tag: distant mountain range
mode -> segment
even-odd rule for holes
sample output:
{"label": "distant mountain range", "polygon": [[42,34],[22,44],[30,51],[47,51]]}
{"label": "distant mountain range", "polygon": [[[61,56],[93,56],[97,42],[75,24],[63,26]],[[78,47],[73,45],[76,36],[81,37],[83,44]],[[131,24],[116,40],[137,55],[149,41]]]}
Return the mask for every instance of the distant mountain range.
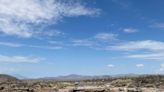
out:
{"label": "distant mountain range", "polygon": [[106,75],[92,76],[79,75],[75,74],[70,74],[72,75],[60,76],[55,77],[51,77],[37,78],[40,80],[84,80],[97,79],[104,79],[113,78],[126,77],[136,77],[141,75],[135,74],[125,74],[111,75]]}
{"label": "distant mountain range", "polygon": [[[60,80],[58,81],[64,80],[62,81],[67,80],[84,80],[99,79],[105,79],[112,78],[127,77],[134,77],[143,76],[145,75],[134,74],[130,73],[132,74],[125,74],[111,75],[104,75],[94,76],[82,75],[72,74],[64,76],[50,77],[37,78],[37,79],[28,78],[18,75],[12,75],[15,77],[9,76],[9,77],[21,79],[30,80]],[[0,74],[1,77],[3,75],[1,74]],[[8,78],[8,75],[4,75],[7,76]]]}
{"label": "distant mountain range", "polygon": [[62,76],[54,77],[50,77],[38,78],[41,80],[85,80],[96,79],[101,79],[108,78],[112,77],[107,75],[99,76],[88,76],[80,75],[72,74],[70,75]]}

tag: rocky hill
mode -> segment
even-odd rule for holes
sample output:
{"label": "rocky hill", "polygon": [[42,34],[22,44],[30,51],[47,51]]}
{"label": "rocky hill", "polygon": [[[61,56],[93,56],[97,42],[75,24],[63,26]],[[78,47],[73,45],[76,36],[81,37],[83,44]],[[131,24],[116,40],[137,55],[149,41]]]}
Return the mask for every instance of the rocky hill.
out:
{"label": "rocky hill", "polygon": [[9,75],[1,74],[0,75],[0,83],[7,82],[17,81],[18,79],[15,77]]}

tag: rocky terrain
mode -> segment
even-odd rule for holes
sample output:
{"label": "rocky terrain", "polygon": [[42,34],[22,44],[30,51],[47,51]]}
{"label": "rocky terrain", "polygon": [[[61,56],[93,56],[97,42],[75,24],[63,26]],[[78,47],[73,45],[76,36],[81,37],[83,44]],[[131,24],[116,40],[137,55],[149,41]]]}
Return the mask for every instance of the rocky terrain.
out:
{"label": "rocky terrain", "polygon": [[43,78],[32,80],[25,79],[27,80],[20,80],[14,77],[7,75],[0,75],[0,92],[164,92],[164,76],[162,75],[151,75],[133,76],[129,76],[131,77],[125,76],[119,77],[101,76],[91,77],[87,76],[87,77],[83,76],[79,77],[80,76],[75,76],[80,79],[79,80],[74,78],[69,75],[69,79],[67,76],[63,77],[59,80],[56,79],[58,78]]}

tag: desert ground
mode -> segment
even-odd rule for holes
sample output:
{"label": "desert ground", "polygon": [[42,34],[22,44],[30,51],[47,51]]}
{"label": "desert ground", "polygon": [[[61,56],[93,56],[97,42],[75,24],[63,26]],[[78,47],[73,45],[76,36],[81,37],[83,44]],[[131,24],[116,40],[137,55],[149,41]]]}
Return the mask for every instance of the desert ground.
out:
{"label": "desert ground", "polygon": [[20,80],[14,77],[7,75],[0,75],[0,92],[164,92],[164,76],[160,75],[149,75],[130,77],[126,76],[122,77],[109,77],[96,79],[74,80],[63,80],[47,79],[26,79]]}

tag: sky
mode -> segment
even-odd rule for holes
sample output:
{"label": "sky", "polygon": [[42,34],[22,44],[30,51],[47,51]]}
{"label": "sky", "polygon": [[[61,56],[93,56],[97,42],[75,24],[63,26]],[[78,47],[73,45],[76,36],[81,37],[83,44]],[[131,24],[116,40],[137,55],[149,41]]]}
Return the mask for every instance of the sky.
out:
{"label": "sky", "polygon": [[18,75],[30,78],[49,77],[72,74],[87,75],[106,75],[127,74],[131,73],[138,74],[164,74],[164,10],[163,12],[164,4],[164,0],[0,0],[0,73],[3,74]]}

